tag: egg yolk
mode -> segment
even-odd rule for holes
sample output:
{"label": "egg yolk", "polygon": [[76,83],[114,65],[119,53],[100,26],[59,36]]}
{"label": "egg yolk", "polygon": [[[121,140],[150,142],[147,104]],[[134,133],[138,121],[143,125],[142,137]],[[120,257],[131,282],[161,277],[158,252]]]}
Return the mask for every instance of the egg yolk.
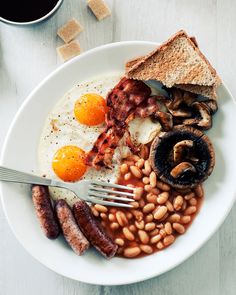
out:
{"label": "egg yolk", "polygon": [[74,107],[74,111],[75,117],[80,123],[85,125],[92,126],[98,125],[104,122],[105,120],[105,115],[107,111],[107,108],[106,103],[103,97],[97,94],[93,93],[89,93],[82,95],[76,102]]}
{"label": "egg yolk", "polygon": [[53,158],[52,165],[54,171],[57,176],[64,181],[70,182],[74,182],[79,180],[86,171],[86,166],[84,161],[85,153],[83,150],[76,146],[63,146],[56,152]]}

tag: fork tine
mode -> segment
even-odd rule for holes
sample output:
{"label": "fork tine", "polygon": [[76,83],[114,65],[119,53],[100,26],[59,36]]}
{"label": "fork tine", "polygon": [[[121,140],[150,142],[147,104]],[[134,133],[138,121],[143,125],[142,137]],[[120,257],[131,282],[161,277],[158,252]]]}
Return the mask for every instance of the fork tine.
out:
{"label": "fork tine", "polygon": [[121,197],[113,196],[111,195],[101,194],[94,192],[89,191],[88,193],[90,194],[87,196],[92,197],[98,197],[103,199],[107,199],[116,200],[130,202],[134,201],[133,199]]}
{"label": "fork tine", "polygon": [[99,204],[109,206],[121,207],[126,208],[133,208],[133,206],[129,204],[119,203],[115,202],[105,201],[99,199],[95,197],[95,198],[90,197],[88,198],[92,203]]}
{"label": "fork tine", "polygon": [[114,191],[110,189],[111,190],[107,189],[104,189],[99,187],[95,187],[91,186],[90,188],[89,186],[89,191],[99,191],[103,192],[110,193],[118,195],[121,195],[133,197],[134,195],[135,194],[131,193],[119,191],[114,190]]}
{"label": "fork tine", "polygon": [[119,189],[132,190],[133,192],[135,188],[130,187],[122,185],[115,184],[104,182],[95,181],[91,181],[91,184],[94,185],[106,187],[111,187]]}

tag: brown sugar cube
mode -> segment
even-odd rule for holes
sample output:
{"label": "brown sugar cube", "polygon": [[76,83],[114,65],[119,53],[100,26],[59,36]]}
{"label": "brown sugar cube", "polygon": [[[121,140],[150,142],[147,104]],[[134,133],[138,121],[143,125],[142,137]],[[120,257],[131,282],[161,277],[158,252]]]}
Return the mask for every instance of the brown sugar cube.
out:
{"label": "brown sugar cube", "polygon": [[70,20],[64,25],[58,29],[57,33],[60,38],[66,43],[67,43],[74,39],[83,29],[82,25],[75,19],[73,18]]}
{"label": "brown sugar cube", "polygon": [[64,62],[80,54],[81,50],[80,45],[78,41],[75,40],[71,42],[66,44],[59,47],[57,47],[57,50],[58,54],[63,61]]}
{"label": "brown sugar cube", "polygon": [[88,0],[88,5],[89,7],[92,11],[98,20],[100,21],[105,18],[111,15],[111,12],[109,8],[106,3],[102,0]]}

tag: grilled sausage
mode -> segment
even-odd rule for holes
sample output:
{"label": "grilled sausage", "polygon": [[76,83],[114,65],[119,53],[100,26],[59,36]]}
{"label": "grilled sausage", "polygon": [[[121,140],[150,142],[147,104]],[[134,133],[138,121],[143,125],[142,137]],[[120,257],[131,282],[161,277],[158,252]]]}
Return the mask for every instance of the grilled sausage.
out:
{"label": "grilled sausage", "polygon": [[104,231],[100,224],[99,223],[94,217],[89,206],[83,201],[79,201],[74,204],[73,211],[76,220],[80,228],[83,233],[94,247],[103,255],[107,258],[111,258],[115,255],[118,248],[118,247],[112,240]]}
{"label": "grilled sausage", "polygon": [[76,222],[72,212],[65,200],[61,199],[56,202],[55,210],[63,233],[66,240],[73,250],[77,255],[82,255],[89,247],[89,243],[88,241],[79,228]]}
{"label": "grilled sausage", "polygon": [[36,185],[32,186],[32,198],[36,213],[40,223],[40,225],[45,234],[47,238],[52,239],[56,239],[58,236],[60,232],[59,226],[55,217],[52,206],[49,194],[48,187],[39,185]]}

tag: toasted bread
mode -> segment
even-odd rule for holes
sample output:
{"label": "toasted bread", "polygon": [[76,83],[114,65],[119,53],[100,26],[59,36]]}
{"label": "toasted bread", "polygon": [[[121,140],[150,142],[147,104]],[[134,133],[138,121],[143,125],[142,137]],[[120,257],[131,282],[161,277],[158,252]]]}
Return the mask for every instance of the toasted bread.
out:
{"label": "toasted bread", "polygon": [[130,65],[132,66],[127,69],[126,73],[127,77],[135,79],[144,80],[154,79],[161,82],[168,87],[172,87],[176,84],[191,84],[201,86],[213,86],[218,84],[220,80],[214,68],[210,64],[203,54],[200,51],[195,42],[194,43],[182,29],[160,46],[142,59],[138,59],[138,61],[132,65],[132,61]]}

